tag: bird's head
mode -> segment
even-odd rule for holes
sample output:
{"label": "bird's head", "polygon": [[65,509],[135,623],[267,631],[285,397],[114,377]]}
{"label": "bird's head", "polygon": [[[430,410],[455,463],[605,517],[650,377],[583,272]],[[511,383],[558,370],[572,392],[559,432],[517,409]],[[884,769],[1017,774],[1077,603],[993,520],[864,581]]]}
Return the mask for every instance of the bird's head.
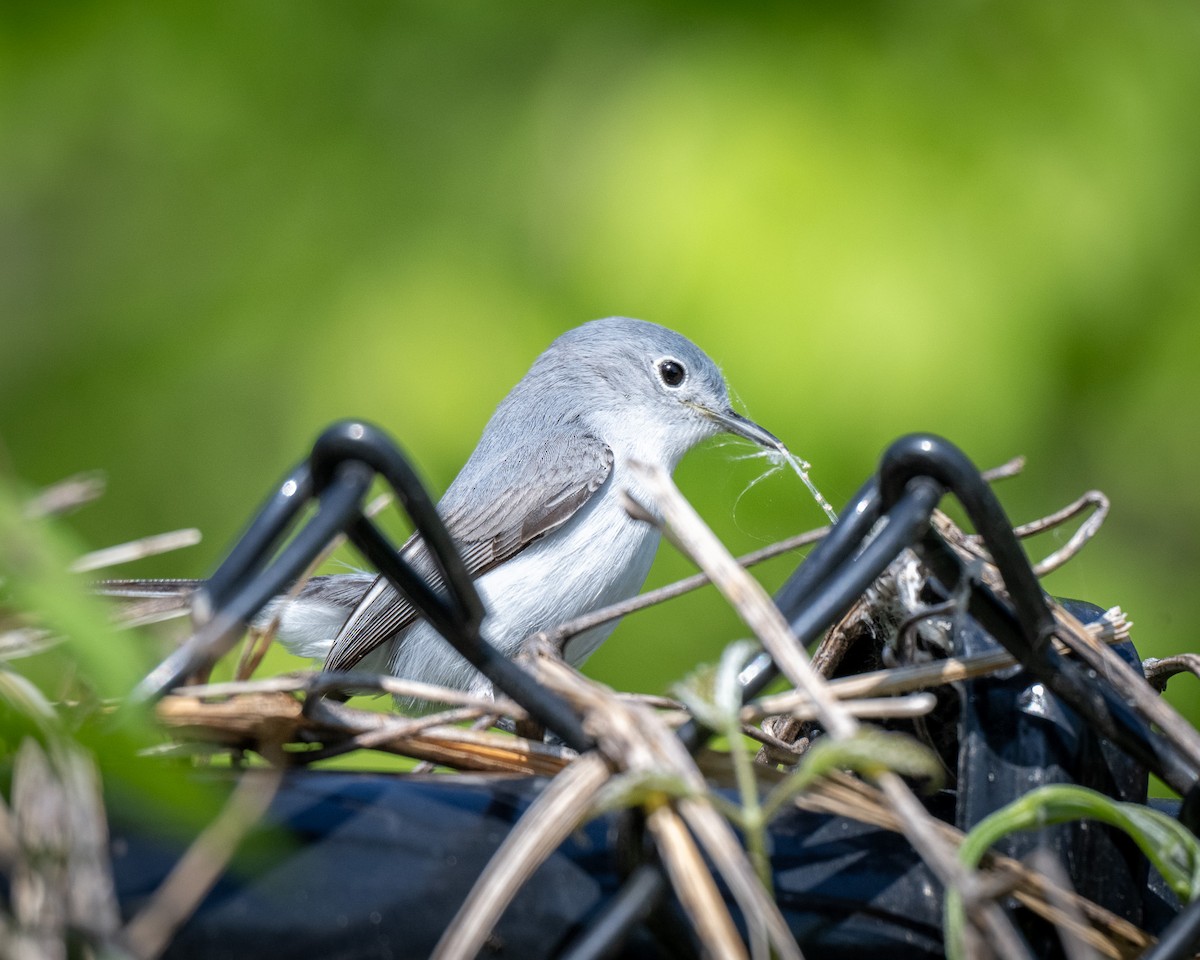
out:
{"label": "bird's head", "polygon": [[735,434],[767,448],[783,451],[781,440],[732,409],[727,384],[719,368],[702,350],[684,336],[659,325],[630,318],[612,317],[580,325],[557,338],[536,362],[525,380],[561,401],[556,406],[591,426],[616,450],[641,459],[659,460],[670,468],[697,442],[723,432]]}

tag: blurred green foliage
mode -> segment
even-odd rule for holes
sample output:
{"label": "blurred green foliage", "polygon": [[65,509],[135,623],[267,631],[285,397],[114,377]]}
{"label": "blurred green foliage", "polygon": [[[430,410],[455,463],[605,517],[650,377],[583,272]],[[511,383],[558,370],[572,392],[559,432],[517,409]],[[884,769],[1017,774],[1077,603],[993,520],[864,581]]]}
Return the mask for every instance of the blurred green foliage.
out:
{"label": "blurred green foliage", "polygon": [[[160,746],[164,739],[147,710],[131,705],[118,709],[115,704],[137,683],[152,652],[138,633],[114,630],[103,605],[67,567],[82,549],[57,523],[28,516],[28,493],[0,475],[0,633],[5,641],[0,653],[0,814],[7,816],[5,803],[13,803],[12,780],[24,740],[38,740],[57,776],[65,778],[77,747],[86,747],[125,815],[172,832],[199,824],[215,808],[212,787],[189,777],[187,764],[164,762],[149,765],[139,754]],[[14,868],[7,862],[0,875]]]}
{"label": "blurred green foliage", "polygon": [[[206,532],[201,548],[124,568],[127,575],[202,575],[212,568],[269,488],[329,420],[355,414],[388,426],[439,492],[463,463],[491,409],[556,333],[591,318],[618,313],[659,321],[691,336],[723,365],[746,410],[813,463],[813,478],[838,506],[872,469],[889,439],[917,429],[943,432],[984,466],[1027,453],[1027,473],[999,491],[1016,520],[1049,512],[1092,486],[1108,492],[1115,507],[1101,538],[1048,584],[1054,591],[1128,609],[1144,654],[1195,649],[1188,598],[1200,565],[1196,353],[1200,297],[1200,11],[1192,2],[893,2],[736,5],[666,3],[544,4],[480,2],[8,3],[0,9],[0,427],[6,470],[36,485],[99,466],[109,475],[109,495],[71,520],[80,538],[96,547],[186,525]],[[623,687],[660,691],[744,630],[711,591],[629,620],[590,664],[593,674]],[[716,445],[687,458],[679,483],[736,552],[824,520],[794,477],[781,474],[738,496],[763,467]],[[687,563],[663,549],[653,582],[689,572]],[[793,565],[783,560],[761,574],[774,587]],[[1194,699],[1189,678],[1172,682],[1176,703]],[[1066,534],[1031,548],[1048,553]]]}

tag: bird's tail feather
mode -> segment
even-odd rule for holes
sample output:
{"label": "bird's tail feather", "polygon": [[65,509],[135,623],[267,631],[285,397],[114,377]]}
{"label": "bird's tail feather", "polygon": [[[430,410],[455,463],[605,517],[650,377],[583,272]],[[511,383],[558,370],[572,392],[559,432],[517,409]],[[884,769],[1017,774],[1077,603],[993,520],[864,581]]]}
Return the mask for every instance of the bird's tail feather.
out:
{"label": "bird's tail feather", "polygon": [[93,584],[93,590],[100,595],[128,599],[136,599],[170,597],[190,597],[205,581],[197,579],[112,579],[99,581]]}
{"label": "bird's tail feather", "polygon": [[[277,597],[270,601],[252,623],[261,629],[279,615],[276,637],[291,653],[308,658],[324,659],[341,626],[375,578],[370,573],[310,577],[296,598]],[[92,585],[95,593],[117,600],[116,620],[123,626],[139,626],[187,615],[191,611],[193,597],[206,581],[196,579],[116,579],[100,581]]]}
{"label": "bird's tail feather", "polygon": [[190,611],[192,598],[196,591],[205,581],[196,579],[123,579],[98,581],[93,586],[93,591],[100,595],[116,599],[116,619],[121,625],[130,626],[143,625],[184,616]]}

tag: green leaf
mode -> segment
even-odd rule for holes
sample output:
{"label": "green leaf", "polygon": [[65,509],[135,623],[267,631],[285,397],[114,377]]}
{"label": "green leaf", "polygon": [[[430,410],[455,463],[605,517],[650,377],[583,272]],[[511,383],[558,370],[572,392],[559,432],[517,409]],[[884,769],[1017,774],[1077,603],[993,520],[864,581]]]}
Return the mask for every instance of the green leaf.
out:
{"label": "green leaf", "polygon": [[[147,665],[135,633],[114,630],[104,605],[88,593],[85,582],[68,571],[72,560],[86,551],[54,522],[28,520],[23,513],[25,494],[8,478],[0,474],[0,574],[5,605],[64,640],[52,649],[20,660],[21,674],[6,667],[0,670],[0,700],[7,709],[0,713],[0,750],[15,752],[24,737],[31,734],[66,745],[72,743],[92,752],[106,787],[121,794],[132,815],[147,821],[157,819],[169,830],[184,830],[202,823],[214,807],[218,794],[197,782],[185,764],[144,759],[139,753],[163,741],[150,710],[125,710],[115,714],[102,708],[104,701],[123,698],[140,678]],[[84,688],[85,706],[68,726],[62,710],[50,706],[68,675]]]}
{"label": "green leaf", "polygon": [[649,771],[622,774],[611,778],[597,794],[592,809],[592,816],[609,812],[642,806],[653,798],[665,795],[671,797],[685,797],[693,795],[695,791],[682,778]]}
{"label": "green leaf", "polygon": [[825,736],[815,741],[794,772],[772,790],[764,805],[767,817],[772,819],[784,805],[820,778],[836,770],[850,770],[872,780],[888,770],[909,777],[930,780],[935,786],[940,785],[944,771],[939,760],[932,750],[905,734],[883,730],[863,725],[853,737],[840,740]]}
{"label": "green leaf", "polygon": [[84,678],[101,698],[123,697],[140,678],[145,661],[132,633],[117,631],[109,622],[108,612],[98,598],[88,594],[85,581],[68,571],[71,561],[85,552],[81,544],[74,543],[65,531],[51,521],[32,521],[23,516],[24,495],[5,477],[0,474],[0,577],[3,581],[7,600],[14,608],[34,615],[42,626],[65,638],[73,659],[77,661]]}
{"label": "green leaf", "polygon": [[[1174,892],[1186,903],[1200,896],[1200,841],[1173,818],[1144,805],[1117,801],[1090,789],[1068,784],[1055,784],[1035,789],[983,819],[968,833],[959,852],[960,860],[969,867],[975,868],[985,853],[995,842],[1013,832],[1031,830],[1080,819],[1096,820],[1113,826],[1128,834],[1160,873]],[[963,905],[957,891],[947,890],[944,922],[947,950],[953,956],[962,956]]]}

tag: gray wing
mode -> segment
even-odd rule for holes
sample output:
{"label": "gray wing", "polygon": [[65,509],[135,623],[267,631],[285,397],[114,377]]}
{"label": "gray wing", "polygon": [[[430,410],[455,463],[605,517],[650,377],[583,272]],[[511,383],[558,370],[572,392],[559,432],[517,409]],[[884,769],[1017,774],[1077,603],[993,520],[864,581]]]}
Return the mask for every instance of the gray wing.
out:
{"label": "gray wing", "polygon": [[[604,442],[583,432],[567,436],[550,451],[526,438],[502,456],[480,446],[437,507],[473,579],[511,558],[533,542],[565,524],[605,482],[611,472],[614,454]],[[416,620],[419,613],[382,576],[377,578],[339,631],[324,665],[329,670],[346,670]],[[444,585],[423,542],[416,535],[403,546],[400,554],[439,591]]]}

